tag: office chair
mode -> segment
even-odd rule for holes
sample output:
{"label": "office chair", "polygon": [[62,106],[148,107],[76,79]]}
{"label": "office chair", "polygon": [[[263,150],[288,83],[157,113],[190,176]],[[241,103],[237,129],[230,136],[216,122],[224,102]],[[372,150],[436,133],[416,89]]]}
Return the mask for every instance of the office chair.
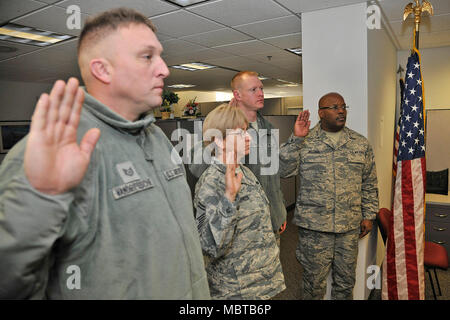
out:
{"label": "office chair", "polygon": [[[449,262],[448,261],[448,256],[446,250],[442,245],[429,241],[425,241],[424,254],[424,266],[427,273],[428,273],[434,298],[436,301],[437,299],[433,279],[430,270],[433,270],[438,288],[439,295],[443,295],[442,294],[440,286],[436,271],[436,268],[447,270]],[[381,208],[377,214],[377,222],[380,227],[380,232],[385,243],[388,236],[389,228],[392,217],[392,213],[389,209],[385,208]]]}

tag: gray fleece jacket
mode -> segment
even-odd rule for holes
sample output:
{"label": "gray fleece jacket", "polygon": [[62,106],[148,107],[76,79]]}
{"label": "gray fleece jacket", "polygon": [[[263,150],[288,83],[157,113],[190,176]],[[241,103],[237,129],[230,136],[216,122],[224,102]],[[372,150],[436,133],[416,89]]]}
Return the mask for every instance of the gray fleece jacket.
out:
{"label": "gray fleece jacket", "polygon": [[172,146],[160,128],[153,124],[153,117],[148,117],[134,122],[126,121],[87,93],[78,131],[79,140],[89,128],[96,127],[101,130],[101,136],[93,154],[88,170],[81,184],[69,192],[56,196],[51,196],[40,193],[31,186],[25,176],[23,166],[23,158],[26,142],[26,137],[10,151],[0,167],[0,298],[39,299],[43,298],[56,299],[210,299],[209,291],[199,239],[194,218],[190,191],[185,176],[183,165],[174,164],[170,159]]}

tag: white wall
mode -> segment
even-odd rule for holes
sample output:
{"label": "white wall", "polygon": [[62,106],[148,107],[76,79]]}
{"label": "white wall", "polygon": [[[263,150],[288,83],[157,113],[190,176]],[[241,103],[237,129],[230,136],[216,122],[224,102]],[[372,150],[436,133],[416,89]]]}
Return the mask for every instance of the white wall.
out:
{"label": "white wall", "polygon": [[[368,138],[373,148],[376,162],[379,194],[379,208],[385,207],[390,208],[392,199],[392,179],[393,147],[394,137],[396,100],[397,89],[399,86],[396,75],[397,67],[397,51],[384,29],[368,30]],[[371,248],[370,252],[376,252],[375,260],[367,263],[381,266],[385,253],[385,247],[380,233],[377,231],[377,237],[376,246]]]}
{"label": "white wall", "polygon": [[366,3],[359,4],[304,13],[302,15],[302,44],[303,52],[302,56],[303,76],[303,98],[304,108],[311,111],[312,127],[318,122],[317,109],[318,101],[324,94],[332,91],[340,93],[350,107],[347,118],[347,125],[367,137],[367,38],[366,15]]}

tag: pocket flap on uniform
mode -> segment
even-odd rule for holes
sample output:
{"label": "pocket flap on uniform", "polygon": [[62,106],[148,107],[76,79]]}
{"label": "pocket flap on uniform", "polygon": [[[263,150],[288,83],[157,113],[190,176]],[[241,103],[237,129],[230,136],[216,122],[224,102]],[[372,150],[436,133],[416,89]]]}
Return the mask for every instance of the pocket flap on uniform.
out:
{"label": "pocket flap on uniform", "polygon": [[309,153],[303,158],[303,162],[308,163],[323,163],[327,162],[327,157],[322,154],[316,153],[312,153],[314,154]]}
{"label": "pocket flap on uniform", "polygon": [[362,154],[350,154],[348,157],[348,161],[354,163],[364,163],[364,155]]}

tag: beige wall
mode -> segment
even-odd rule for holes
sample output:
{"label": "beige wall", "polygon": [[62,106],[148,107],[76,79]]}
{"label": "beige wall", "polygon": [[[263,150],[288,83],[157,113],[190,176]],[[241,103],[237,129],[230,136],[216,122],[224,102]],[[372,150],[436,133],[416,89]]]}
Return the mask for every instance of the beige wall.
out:
{"label": "beige wall", "polygon": [[368,31],[368,124],[368,138],[374,150],[377,171],[379,191],[379,207],[390,207],[391,202],[393,145],[395,121],[396,91],[398,85],[396,76],[397,58],[395,48],[384,30],[377,30]]}
{"label": "beige wall", "polygon": [[[445,47],[424,49],[420,49],[421,61],[421,68],[425,91],[425,109],[437,109],[450,108],[450,46]],[[410,54],[410,50],[398,52],[398,64],[400,64],[406,69],[407,60]]]}
{"label": "beige wall", "polygon": [[[397,81],[396,74],[397,58],[396,49],[387,34],[383,29],[377,30],[368,30],[368,138],[373,148],[377,170],[378,185],[379,193],[379,208],[385,207],[390,208],[392,199],[392,170],[393,148],[396,96]],[[377,236],[376,260],[376,265],[381,265],[384,258],[384,243],[379,232]]]}

